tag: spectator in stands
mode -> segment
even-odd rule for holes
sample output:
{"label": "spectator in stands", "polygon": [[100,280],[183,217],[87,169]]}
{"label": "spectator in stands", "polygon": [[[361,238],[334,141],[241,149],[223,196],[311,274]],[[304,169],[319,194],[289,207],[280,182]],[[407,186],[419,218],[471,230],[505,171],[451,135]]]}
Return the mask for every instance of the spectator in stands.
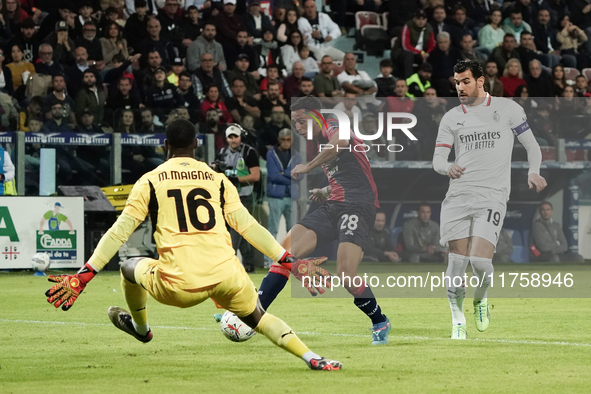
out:
{"label": "spectator in stands", "polygon": [[161,25],[158,19],[154,18],[149,18],[147,25],[148,36],[137,44],[136,52],[142,53],[142,59],[147,59],[149,53],[153,52],[154,50],[158,52],[162,61],[162,66],[167,67],[169,66],[169,55],[170,43],[165,37],[161,36]]}
{"label": "spectator in stands", "polygon": [[517,44],[514,36],[510,34],[506,34],[503,39],[503,43],[492,51],[491,58],[490,56],[489,61],[494,61],[497,65],[498,70],[504,70],[506,64],[508,60],[514,58],[519,59],[519,55],[516,50]]}
{"label": "spectator in stands", "polygon": [[75,29],[75,22],[74,18],[75,14],[71,6],[68,1],[63,1],[59,3],[57,12],[53,11],[49,12],[47,16],[43,20],[39,29],[38,34],[41,37],[46,37],[50,35],[55,29],[56,24],[60,21],[66,22],[71,29]]}
{"label": "spectator in stands", "polygon": [[436,139],[439,125],[443,116],[448,111],[442,101],[437,96],[436,91],[432,86],[425,90],[423,100],[417,100],[411,112],[417,117],[418,122],[416,128],[413,128],[413,132],[417,137],[419,145],[418,160],[431,160],[433,156],[436,143]]}
{"label": "spectator in stands", "polygon": [[18,131],[30,131],[28,127],[29,121],[31,119],[36,119],[42,122],[43,114],[43,108],[44,104],[41,96],[35,96],[31,98],[28,106],[20,111],[19,116],[19,122]]}
{"label": "spectator in stands", "polygon": [[203,88],[210,85],[215,85],[219,88],[223,101],[232,96],[230,85],[223,74],[218,67],[214,66],[214,60],[212,55],[208,53],[204,53],[201,57],[201,66],[194,72],[193,81],[193,87],[199,100],[203,100]]}
{"label": "spectator in stands", "polygon": [[532,100],[529,99],[529,92],[526,85],[522,83],[522,85],[517,86],[514,93],[513,100],[521,106],[524,110],[527,115],[529,115],[531,111],[531,106]]}
{"label": "spectator in stands", "polygon": [[2,128],[5,130],[15,130],[18,122],[18,112],[14,105],[13,100],[11,96],[4,92],[0,91],[0,106],[2,110],[0,115],[1,115]]}
{"label": "spectator in stands", "polygon": [[268,149],[269,150],[278,143],[278,135],[281,130],[292,127],[291,126],[285,117],[286,113],[283,105],[277,105],[272,108],[270,119],[262,128],[259,138],[257,149],[261,157],[266,157]]}
{"label": "spectator in stands", "polygon": [[[243,117],[242,122],[242,126],[245,131],[243,134],[242,139],[243,142],[253,147],[258,148],[259,144],[259,137],[260,131],[255,128],[255,120],[249,113]],[[261,127],[257,125],[256,127]]]}
{"label": "spectator in stands", "polygon": [[426,13],[422,10],[417,11],[412,19],[406,22],[399,37],[391,51],[392,64],[395,65],[394,75],[405,79],[413,74],[413,63],[421,64],[426,61],[430,54],[435,48],[436,44],[433,30],[427,22],[427,18]]}
{"label": "spectator in stands", "polygon": [[294,63],[301,61],[299,53],[302,48],[304,44],[302,37],[302,35],[299,30],[291,31],[291,32],[287,41],[286,45],[281,47],[281,58],[287,72],[291,72]]}
{"label": "spectator in stands", "polygon": [[569,55],[575,57],[576,62],[574,66],[580,69],[589,67],[589,59],[588,54],[583,54],[578,51],[579,46],[587,42],[588,38],[583,30],[571,22],[568,15],[564,15],[560,21],[561,30],[557,35],[557,40],[561,45],[561,50],[560,52],[562,56]]}
{"label": "spectator in stands", "polygon": [[24,53],[23,61],[26,62],[33,63],[38,59],[39,53],[38,55],[40,40],[35,27],[35,23],[31,18],[27,18],[20,24],[20,31],[16,32],[8,44],[8,48],[11,48],[15,45],[20,45]]}
{"label": "spectator in stands", "polygon": [[503,97],[514,97],[516,88],[521,85],[525,85],[527,83],[523,78],[523,74],[520,61],[517,59],[509,59],[503,72],[503,76],[500,77],[500,79],[503,84]]}
{"label": "spectator in stands", "polygon": [[450,89],[455,90],[455,83],[453,80],[453,68],[459,59],[461,59],[461,53],[456,49],[451,47],[450,35],[444,31],[437,36],[437,47],[433,51],[429,57],[429,62],[433,67],[433,72],[431,78],[431,82],[437,91],[437,95],[440,97],[450,97]]}
{"label": "spectator in stands", "polygon": [[299,54],[300,60],[306,71],[305,76],[312,79],[318,74],[319,70],[318,63],[317,65],[316,60],[310,57],[310,50],[305,44],[300,50]]}
{"label": "spectator in stands", "polygon": [[162,59],[159,52],[155,49],[154,49],[148,53],[147,65],[136,72],[136,78],[140,93],[143,98],[147,89],[151,86],[154,76],[155,71],[157,68],[162,66]]}
{"label": "spectator in stands", "polygon": [[[259,45],[254,47],[257,58],[258,65],[257,70],[263,76],[268,65],[277,65],[281,60],[281,51],[278,43],[275,37],[274,29],[267,27],[263,32],[263,38]],[[316,64],[316,69],[318,68]]]}
{"label": "spectator in stands", "polygon": [[392,74],[393,69],[391,59],[382,59],[380,62],[380,74],[376,77],[375,81],[377,88],[376,97],[385,97],[394,95],[394,87],[396,79]]}
{"label": "spectator in stands", "polygon": [[552,219],[553,213],[553,205],[548,201],[541,201],[539,208],[540,217],[534,222],[531,232],[530,249],[530,260],[537,262],[550,262],[554,263],[563,262],[584,262],[582,255],[568,251],[568,244],[561,225]]}
{"label": "spectator in stands", "polygon": [[[228,147],[221,150],[219,154],[220,159],[225,162],[228,168],[226,174],[232,182],[238,186],[239,194],[242,204],[252,213],[253,199],[254,183],[260,181],[260,172],[259,157],[254,148],[241,142],[241,127],[234,125],[227,128],[225,133],[228,144]],[[253,257],[252,249],[249,243],[244,240],[242,236],[231,228],[229,229],[234,249],[241,251],[243,266],[247,272],[254,272]]]}
{"label": "spectator in stands", "polygon": [[328,56],[324,56],[321,60],[320,72],[314,79],[314,88],[318,95],[318,97],[342,97],[343,94],[340,83],[336,77],[332,74],[333,64],[333,60]]}
{"label": "spectator in stands", "polygon": [[[81,46],[85,48],[88,54],[88,60],[97,70],[101,70],[105,68],[105,65],[103,51],[103,47],[99,38],[97,38],[97,27],[95,22],[91,21],[85,24],[82,30],[82,35],[75,40],[75,47],[79,47]],[[105,27],[105,31],[109,29],[111,24],[115,24],[116,28],[119,29],[119,25],[114,22],[110,22]]]}
{"label": "spectator in stands", "polygon": [[[193,123],[197,122],[199,117],[198,115],[199,101],[192,85],[192,77],[188,72],[184,71],[179,74],[178,88],[177,86],[177,93],[180,105],[185,108],[189,111],[190,118]],[[219,87],[218,92],[219,94]]]}
{"label": "spectator in stands", "polygon": [[[135,110],[139,109],[142,104],[138,91],[132,89],[132,80],[128,77],[121,77],[117,84],[117,90],[115,94],[109,94],[106,103],[106,109],[109,109],[111,114],[120,109],[131,109]],[[111,124],[111,118],[105,117],[109,124]]]}
{"label": "spectator in stands", "polygon": [[235,123],[240,123],[245,115],[248,114],[252,115],[255,119],[259,119],[261,114],[257,101],[252,96],[248,95],[245,82],[242,78],[236,78],[231,82],[232,93],[233,97],[229,97],[225,101],[226,106],[230,112]]}
{"label": "spectator in stands", "polygon": [[412,112],[414,106],[414,102],[408,94],[408,87],[404,79],[400,79],[396,81],[394,91],[396,96],[391,96],[387,98],[388,104],[388,112],[405,112],[409,113]]}
{"label": "spectator in stands", "polygon": [[79,3],[78,10],[78,15],[75,17],[73,33],[73,37],[77,38],[83,36],[83,28],[87,22],[91,22],[97,23],[98,21],[92,16],[93,10],[93,6],[91,0],[84,0]]}
{"label": "spectator in stands", "polygon": [[[135,133],[134,114],[132,110],[128,109],[124,109],[121,113],[117,125],[115,132],[120,133]],[[92,114],[89,110],[85,112]]]}
{"label": "spectator in stands", "polygon": [[102,124],[104,115],[104,108],[106,100],[104,92],[96,86],[96,76],[92,70],[88,69],[83,73],[83,83],[84,87],[77,93],[75,101],[77,112],[78,110],[78,117],[84,109],[88,108],[93,112],[95,124],[99,126]]}
{"label": "spectator in stands", "polygon": [[567,85],[564,69],[561,65],[556,65],[553,69],[550,77],[550,81],[553,89],[554,96],[561,97],[564,90]]}
{"label": "spectator in stands", "polygon": [[299,87],[302,77],[304,76],[305,70],[301,62],[295,62],[292,68],[292,74],[285,78],[283,85],[284,95],[284,99],[289,103],[292,97],[297,97],[299,94]]}
{"label": "spectator in stands", "polygon": [[20,0],[3,0],[3,4],[2,15],[7,28],[11,31],[16,31],[20,28],[20,23],[25,19],[29,17],[27,12],[21,8],[21,4]]}
{"label": "spectator in stands", "polygon": [[396,262],[400,261],[400,258],[395,250],[397,249],[393,244],[389,230],[385,228],[386,220],[386,214],[382,211],[377,211],[376,213],[374,225],[370,232],[364,252],[363,261],[384,262]]}
{"label": "spectator in stands", "polygon": [[487,60],[487,56],[486,56],[478,50],[473,48],[475,43],[473,39],[471,34],[465,34],[462,38],[460,45],[462,49],[461,54],[463,60],[471,60],[479,62],[483,67]]}
{"label": "spectator in stands", "polygon": [[186,70],[185,69],[184,64],[182,58],[178,57],[175,57],[171,62],[171,68],[170,72],[167,77],[167,81],[174,85],[176,88],[178,85],[179,77],[181,73]]}
{"label": "spectator in stands", "polygon": [[452,12],[452,18],[449,23],[450,23],[450,38],[452,47],[458,50],[461,50],[461,41],[463,36],[467,34],[471,34],[472,29],[474,24],[472,20],[466,16],[466,10],[461,4],[457,4],[454,8]]}
{"label": "spectator in stands", "polygon": [[397,0],[399,1],[388,2],[388,20],[389,32],[391,36],[396,37],[400,36],[400,33],[404,25],[414,16],[417,11],[421,10],[423,6],[420,1],[412,0]]}
{"label": "spectator in stands", "polygon": [[284,22],[280,24],[277,30],[277,40],[282,43],[286,43],[290,34],[294,31],[298,31],[298,15],[296,9],[291,9],[287,11],[287,13]]}
{"label": "spectator in stands", "polygon": [[510,234],[507,229],[501,229],[497,243],[493,257],[493,263],[513,263],[511,256],[514,250],[512,239]]}
{"label": "spectator in stands", "polygon": [[57,62],[66,65],[74,64],[74,56],[73,52],[75,45],[74,41],[69,37],[68,28],[68,24],[64,21],[60,21],[56,23],[55,31],[45,38],[43,42],[49,44],[54,50],[53,58]]}
{"label": "spectator in stands", "polygon": [[[134,1],[135,3],[135,12],[130,15],[125,24],[124,31],[124,35],[127,41],[128,46],[135,50],[139,49],[138,45],[140,42],[148,37],[147,29],[147,25],[149,18],[147,15],[148,10],[146,0],[126,0],[126,3]],[[151,2],[154,0],[148,0]]]}
{"label": "spectator in stands", "polygon": [[201,22],[200,18],[199,9],[194,5],[192,5],[187,8],[187,12],[185,17],[182,22],[182,29],[185,35],[183,42],[183,47],[188,47],[202,32],[204,26]]}
{"label": "spectator in stands", "polygon": [[440,33],[444,31],[450,33],[451,29],[449,25],[446,20],[447,17],[444,5],[438,5],[433,8],[432,19],[430,22],[435,36]]}
{"label": "spectator in stands", "polygon": [[583,75],[578,75],[575,80],[575,92],[577,97],[591,97],[591,93],[588,90],[588,83],[586,77]]}
{"label": "spectator in stands", "polygon": [[220,124],[220,113],[215,109],[211,109],[205,113],[206,122],[200,128],[201,134],[214,134],[214,142],[216,153],[227,145],[226,139],[224,133],[225,125]]}
{"label": "spectator in stands", "polygon": [[373,81],[365,71],[357,70],[357,61],[356,56],[352,53],[346,53],[344,60],[345,70],[336,77],[340,83],[343,90],[347,93],[352,93],[358,96],[375,96],[377,89],[375,82]]}
{"label": "spectator in stands", "polygon": [[224,120],[224,123],[232,123],[232,117],[225,104],[220,99],[219,89],[215,85],[211,85],[205,88],[205,100],[202,101],[201,107],[202,121],[205,121],[205,115],[209,109],[216,109],[221,112],[221,115]]}
{"label": "spectator in stands", "polygon": [[485,83],[484,87],[486,92],[495,97],[503,97],[503,84],[498,77],[498,71],[496,63],[493,61],[488,61],[485,66],[484,70],[485,74]]}
{"label": "spectator in stands", "polygon": [[191,43],[187,49],[187,56],[186,61],[188,70],[193,72],[201,66],[201,58],[203,54],[208,53],[213,57],[213,65],[218,67],[220,71],[226,71],[226,61],[224,55],[224,51],[220,43],[215,41],[216,33],[216,28],[213,23],[207,22],[204,27],[203,32],[196,40]]}
{"label": "spectator in stands", "polygon": [[542,74],[542,65],[540,61],[536,59],[530,61],[529,66],[529,74],[524,77],[531,97],[553,97],[555,94],[551,83],[548,77]]}
{"label": "spectator in stands", "polygon": [[171,42],[175,44],[177,48],[181,49],[181,54],[185,54],[183,42],[185,35],[182,28],[183,22],[181,16],[182,15],[179,11],[179,0],[166,0],[163,8],[158,14],[157,19],[159,20],[162,27],[161,35]]}
{"label": "spectator in stands", "polygon": [[279,93],[282,94],[283,90],[280,77],[279,65],[274,64],[267,66],[266,77],[261,79],[261,81],[259,85],[259,89],[262,95],[266,97],[267,93],[268,85],[272,82],[278,83],[279,89]]}
{"label": "spectator in stands", "polygon": [[345,93],[345,98],[341,100],[335,105],[334,109],[339,110],[345,113],[352,123],[354,120],[354,114],[356,113],[359,120],[361,117],[361,110],[357,104],[358,104],[357,96],[353,93]]}
{"label": "spectator in stands", "polygon": [[521,33],[520,45],[516,49],[516,51],[519,55],[519,59],[523,70],[528,70],[530,62],[535,59],[539,60],[543,63],[549,64],[549,57],[547,54],[543,54],[539,51],[536,50],[535,44],[533,36],[530,32],[525,31]]}
{"label": "spectator in stands", "polygon": [[275,106],[282,106],[285,110],[288,104],[285,99],[284,100],[280,91],[280,85],[276,82],[270,82],[268,85],[268,89],[267,94],[263,98],[260,103],[259,107],[261,111],[261,116],[266,122],[271,116],[272,108]]}
{"label": "spectator in stands", "polygon": [[51,133],[71,132],[73,131],[64,119],[66,111],[61,102],[55,101],[50,107],[50,118],[43,123],[42,132]]}
{"label": "spectator in stands", "polygon": [[[278,135],[278,143],[271,148],[266,154],[267,168],[267,200],[269,207],[269,214],[268,229],[272,236],[276,238],[281,217],[284,216],[286,229],[291,229],[291,207],[292,199],[297,200],[299,196],[299,184],[291,179],[291,169],[301,162],[301,158],[298,152],[294,152],[293,157],[291,147],[292,134],[290,128],[283,128]],[[271,259],[265,256],[265,267],[269,266],[272,262]]]}
{"label": "spectator in stands", "polygon": [[155,125],[154,121],[155,119],[152,109],[146,107],[142,108],[140,112],[142,125],[138,132],[138,133],[145,134],[151,134],[164,133],[164,127]]}
{"label": "spectator in stands", "polygon": [[[557,39],[557,30],[553,28],[550,22],[550,12],[546,9],[539,9],[537,17],[537,21],[532,26],[532,31],[536,48],[549,56],[549,62],[548,66],[552,68],[560,62],[561,58],[559,48],[560,50],[560,44]],[[565,54],[562,58],[564,65],[568,67],[576,67],[576,59],[574,56]]]}
{"label": "spectator in stands", "polygon": [[[90,108],[86,108],[80,112],[80,118],[78,122],[78,126],[74,127],[74,132],[79,133],[103,133],[103,129],[96,125],[94,121],[94,115]],[[134,131],[120,131],[123,133],[131,133],[135,132],[135,128]],[[88,157],[80,155],[81,157],[90,162],[92,161],[87,159]],[[131,114],[131,120],[133,125],[133,112],[129,111]],[[76,149],[76,152],[80,153],[80,149]]]}
{"label": "spectator in stands", "polygon": [[344,58],[345,54],[333,46],[332,41],[341,35],[340,27],[334,22],[331,19],[326,13],[318,12],[315,0],[305,0],[304,5],[304,15],[298,19],[298,27],[311,51],[313,52],[316,59],[320,59],[325,55],[329,55],[332,59],[340,61]]}
{"label": "spectator in stands", "polygon": [[175,87],[166,80],[166,72],[163,66],[158,66],[155,71],[152,86],[146,90],[145,101],[146,106],[153,108],[157,108],[159,114],[167,115],[170,111],[180,105],[180,101],[178,98]]}
{"label": "spectator in stands", "polygon": [[253,41],[251,36],[250,38],[245,28],[236,33],[236,38],[230,45],[224,46],[224,54],[226,58],[226,63],[230,65],[235,64],[239,54],[246,54],[250,63],[248,67],[248,71],[253,71],[258,70],[260,61],[259,60],[257,52],[249,42]]}
{"label": "spectator in stands", "polygon": [[125,10],[127,14],[131,17],[132,14],[138,12],[138,8],[146,8],[146,12],[149,17],[156,16],[158,13],[158,7],[155,0],[125,0]]}
{"label": "spectator in stands", "polygon": [[18,45],[13,45],[11,48],[11,54],[12,62],[5,66],[10,70],[12,76],[13,94],[17,100],[24,98],[25,89],[28,76],[36,73],[32,63],[23,61],[24,52],[22,47]]}
{"label": "spectator in stands", "polygon": [[522,32],[525,31],[532,32],[532,28],[528,23],[523,20],[522,13],[517,10],[513,10],[509,17],[505,18],[503,25],[503,29],[505,33],[513,35],[518,45],[519,44]]}
{"label": "spectator in stands", "polygon": [[408,88],[408,96],[413,98],[418,97],[423,97],[425,90],[431,86],[430,80],[433,69],[430,63],[423,63],[419,68],[418,72],[409,77],[406,81]]}
{"label": "spectator in stands", "polygon": [[83,47],[77,47],[74,52],[75,60],[75,64],[66,68],[65,71],[67,88],[69,93],[74,98],[83,87],[83,82],[84,72],[91,68],[91,65],[88,61],[88,57],[86,49]]}
{"label": "spectator in stands", "polygon": [[556,123],[550,118],[553,111],[552,105],[548,102],[543,101],[539,103],[536,109],[536,116],[531,117],[532,126],[531,126],[537,141],[540,146],[557,146],[557,142],[555,125]]}
{"label": "spectator in stands", "polygon": [[225,58],[228,59],[229,65],[232,57],[229,52],[236,41],[237,33],[246,29],[243,20],[243,18],[235,13],[236,5],[236,0],[223,0],[223,6],[222,11],[217,14],[214,19],[217,30],[217,41],[221,43],[224,50]]}
{"label": "spectator in stands", "polygon": [[490,11],[489,23],[479,30],[478,34],[478,38],[479,48],[487,48],[489,54],[504,40],[505,33],[501,26],[502,18],[502,12],[498,9],[494,9]]}
{"label": "spectator in stands", "polygon": [[562,93],[562,99],[556,101],[556,112],[558,115],[558,121],[559,137],[569,139],[581,139],[586,138],[589,133],[588,124],[588,119],[580,117],[581,115],[588,114],[589,110],[588,104],[588,100],[575,99],[575,94],[574,87],[570,85],[566,85]]}
{"label": "spectator in stands", "polygon": [[248,71],[250,63],[248,56],[245,54],[240,54],[235,62],[235,66],[233,70],[227,73],[228,80],[232,81],[237,78],[242,79],[246,86],[246,91],[247,95],[251,96],[257,101],[261,99],[261,94],[259,90],[257,81],[253,75],[253,74]]}
{"label": "spectator in stands", "polygon": [[441,247],[439,243],[440,235],[439,225],[430,219],[431,215],[431,209],[429,203],[421,202],[418,208],[418,217],[409,220],[404,223],[402,233],[404,241],[404,249],[403,260],[407,260],[412,263],[427,262],[443,262],[447,256],[447,250]]}
{"label": "spectator in stands", "polygon": [[52,85],[53,91],[44,98],[44,108],[46,112],[53,107],[55,103],[60,103],[63,114],[63,118],[67,119],[72,124],[76,124],[75,115],[75,102],[68,93],[67,95],[65,80],[63,74],[57,74],[52,76]]}
{"label": "spectator in stands", "polygon": [[105,67],[112,68],[113,66],[113,56],[120,53],[124,58],[124,60],[127,60],[129,56],[126,38],[122,38],[122,33],[121,29],[117,23],[111,22],[106,25],[104,32],[104,36],[100,40]]}
{"label": "spectator in stands", "polygon": [[314,90],[314,86],[311,78],[305,76],[301,79],[300,86],[300,92],[299,97],[303,97],[308,96],[318,97],[315,91]]}
{"label": "spectator in stands", "polygon": [[260,0],[249,0],[248,11],[244,18],[244,22],[249,35],[253,37],[253,41],[255,45],[260,44],[263,40],[263,34],[265,30],[270,29],[274,30],[270,20],[268,16],[261,12]]}

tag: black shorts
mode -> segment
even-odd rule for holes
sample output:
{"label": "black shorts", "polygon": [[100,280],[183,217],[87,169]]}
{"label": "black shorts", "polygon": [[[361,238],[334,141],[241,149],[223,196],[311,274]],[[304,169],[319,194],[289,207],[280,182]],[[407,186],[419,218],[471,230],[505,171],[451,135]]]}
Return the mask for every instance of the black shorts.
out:
{"label": "black shorts", "polygon": [[350,203],[334,201],[329,201],[318,209],[305,217],[298,223],[306,228],[315,232],[317,236],[317,245],[325,245],[337,238],[339,243],[348,242],[353,243],[364,249],[369,234],[374,225],[376,212],[376,207],[368,204]]}

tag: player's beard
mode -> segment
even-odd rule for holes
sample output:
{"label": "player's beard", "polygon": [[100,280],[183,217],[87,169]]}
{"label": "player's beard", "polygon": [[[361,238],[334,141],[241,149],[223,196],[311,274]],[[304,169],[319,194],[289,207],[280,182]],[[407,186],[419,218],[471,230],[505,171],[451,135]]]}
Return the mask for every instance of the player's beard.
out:
{"label": "player's beard", "polygon": [[[465,90],[461,92],[458,92],[458,96],[460,100],[461,103],[465,105],[470,105],[474,103],[478,97],[478,90],[476,86],[472,92]],[[464,96],[460,95],[462,94],[466,95]]]}

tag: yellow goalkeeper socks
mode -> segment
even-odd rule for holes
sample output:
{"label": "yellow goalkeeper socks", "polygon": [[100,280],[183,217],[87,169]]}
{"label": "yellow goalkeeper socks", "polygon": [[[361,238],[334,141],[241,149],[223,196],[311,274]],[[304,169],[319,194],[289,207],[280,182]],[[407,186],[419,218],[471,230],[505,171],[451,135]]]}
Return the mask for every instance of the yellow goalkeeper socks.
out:
{"label": "yellow goalkeeper socks", "polygon": [[275,344],[285,350],[301,358],[306,354],[310,352],[308,348],[297,336],[287,324],[280,319],[267,312],[263,316],[255,329],[255,331],[262,334]]}
{"label": "yellow goalkeeper socks", "polygon": [[140,335],[145,335],[149,330],[146,307],[148,295],[147,291],[138,284],[134,284],[129,281],[121,274],[121,284],[127,304],[129,308],[133,323],[136,330]]}

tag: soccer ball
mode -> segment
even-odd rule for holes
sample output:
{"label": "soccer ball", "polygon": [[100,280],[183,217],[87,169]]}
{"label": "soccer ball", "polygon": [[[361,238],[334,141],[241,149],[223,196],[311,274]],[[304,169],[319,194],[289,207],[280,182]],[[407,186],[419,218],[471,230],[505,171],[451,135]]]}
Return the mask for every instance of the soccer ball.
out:
{"label": "soccer ball", "polygon": [[223,315],[220,322],[220,328],[225,337],[232,341],[237,342],[242,342],[248,340],[257,333],[244,323],[233,313],[227,310]]}
{"label": "soccer ball", "polygon": [[48,254],[44,253],[37,253],[35,254],[34,254],[31,261],[33,270],[37,272],[45,272],[48,268],[50,264],[50,258]]}

